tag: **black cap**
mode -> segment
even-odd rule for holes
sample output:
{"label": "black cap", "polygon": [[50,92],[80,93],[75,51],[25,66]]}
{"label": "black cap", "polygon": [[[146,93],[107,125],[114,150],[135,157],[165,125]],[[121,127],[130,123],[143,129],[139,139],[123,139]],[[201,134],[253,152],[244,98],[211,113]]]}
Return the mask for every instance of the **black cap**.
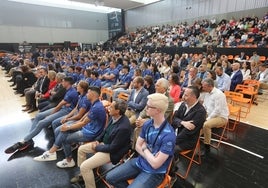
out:
{"label": "black cap", "polygon": [[71,84],[75,83],[74,82],[73,78],[71,77],[66,77],[64,78],[63,79],[63,80],[70,83]]}
{"label": "black cap", "polygon": [[99,87],[98,87],[93,86],[89,87],[89,90],[96,92],[99,96],[101,92],[101,91]]}

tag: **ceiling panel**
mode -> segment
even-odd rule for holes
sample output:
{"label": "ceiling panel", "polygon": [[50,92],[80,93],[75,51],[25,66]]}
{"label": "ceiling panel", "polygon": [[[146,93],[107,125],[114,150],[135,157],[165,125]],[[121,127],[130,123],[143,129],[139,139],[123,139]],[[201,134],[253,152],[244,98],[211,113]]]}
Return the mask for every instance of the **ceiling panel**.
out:
{"label": "ceiling panel", "polygon": [[133,8],[139,7],[145,5],[142,3],[135,2],[128,0],[71,0],[73,1],[86,3],[93,4],[97,4],[109,7],[117,8],[121,9],[126,10]]}

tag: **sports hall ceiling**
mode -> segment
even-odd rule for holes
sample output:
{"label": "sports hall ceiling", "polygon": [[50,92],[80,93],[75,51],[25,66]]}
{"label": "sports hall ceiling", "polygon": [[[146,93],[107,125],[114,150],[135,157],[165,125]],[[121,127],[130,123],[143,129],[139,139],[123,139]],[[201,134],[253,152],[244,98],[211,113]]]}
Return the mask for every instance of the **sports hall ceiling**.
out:
{"label": "sports hall ceiling", "polygon": [[94,4],[97,6],[103,6],[115,8],[126,10],[142,6],[159,1],[161,0],[70,0],[73,1],[85,3]]}

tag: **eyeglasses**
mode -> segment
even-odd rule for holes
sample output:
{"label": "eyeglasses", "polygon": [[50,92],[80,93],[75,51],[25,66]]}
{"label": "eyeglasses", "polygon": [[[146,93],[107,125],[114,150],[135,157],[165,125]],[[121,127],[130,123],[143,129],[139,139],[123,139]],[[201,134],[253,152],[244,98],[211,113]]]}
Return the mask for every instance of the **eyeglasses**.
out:
{"label": "eyeglasses", "polygon": [[155,107],[151,106],[147,104],[146,107],[147,109],[151,108],[152,109],[158,109]]}

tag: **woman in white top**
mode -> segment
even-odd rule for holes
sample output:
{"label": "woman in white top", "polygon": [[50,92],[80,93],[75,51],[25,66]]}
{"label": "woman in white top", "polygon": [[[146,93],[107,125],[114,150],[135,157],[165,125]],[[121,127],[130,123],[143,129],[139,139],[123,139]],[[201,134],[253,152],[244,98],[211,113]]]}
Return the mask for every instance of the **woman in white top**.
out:
{"label": "woman in white top", "polygon": [[250,62],[245,62],[242,64],[242,68],[241,71],[243,76],[243,80],[251,79],[251,74],[250,76],[251,72],[251,67]]}

